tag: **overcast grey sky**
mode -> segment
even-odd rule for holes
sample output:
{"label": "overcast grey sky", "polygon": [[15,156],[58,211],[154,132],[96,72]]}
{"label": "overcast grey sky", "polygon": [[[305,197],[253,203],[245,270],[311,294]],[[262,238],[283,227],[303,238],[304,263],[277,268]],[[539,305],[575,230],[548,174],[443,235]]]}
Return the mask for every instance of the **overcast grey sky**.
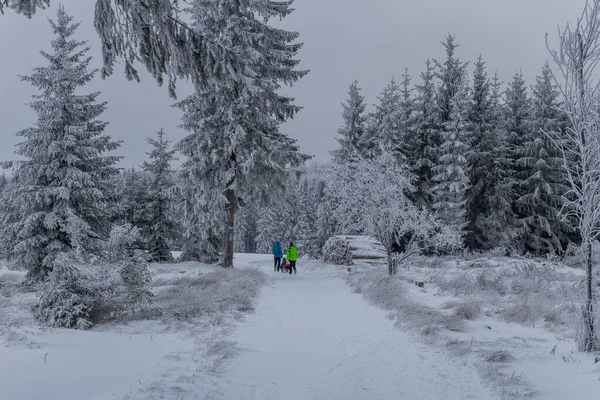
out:
{"label": "overcast grey sky", "polygon": [[[530,85],[546,59],[545,34],[555,39],[557,25],[576,20],[586,0],[295,0],[296,11],[283,23],[286,28],[299,31],[305,45],[300,54],[303,68],[312,70],[310,74],[290,90],[304,110],[283,128],[286,133],[298,139],[302,150],[322,160],[328,158],[328,151],[336,147],[335,134],[341,122],[341,103],[346,97],[349,83],[355,79],[359,80],[369,103],[374,103],[378,94],[394,74],[398,78],[407,66],[416,83],[427,58],[444,58],[444,51],[440,43],[448,32],[454,33],[460,46],[459,55],[463,60],[473,61],[481,52],[491,72],[497,69],[503,82],[509,79],[516,70],[521,69]],[[0,160],[13,159],[14,144],[19,140],[13,133],[32,125],[36,116],[25,104],[34,92],[33,88],[18,79],[18,74],[27,74],[44,62],[37,50],[49,49],[50,29],[46,17],[54,17],[55,8],[37,14],[32,20],[9,13],[0,18]],[[174,102],[168,96],[166,88],[159,88],[146,73],[141,84],[126,81],[118,68],[114,76],[105,81],[98,78],[88,89],[102,91],[101,99],[108,102],[109,108],[102,118],[109,122],[108,134],[125,142],[118,153],[126,157],[124,166],[139,165],[144,161],[148,148],[144,139],[163,127],[173,140],[181,139],[185,133],[178,128],[180,113],[169,106]],[[101,62],[98,40],[93,27],[94,0],[61,0],[68,12],[83,22],[77,37],[90,42],[94,65],[99,67]],[[191,89],[180,82],[179,97],[183,98]],[[58,6],[58,0],[53,0],[53,8]]]}

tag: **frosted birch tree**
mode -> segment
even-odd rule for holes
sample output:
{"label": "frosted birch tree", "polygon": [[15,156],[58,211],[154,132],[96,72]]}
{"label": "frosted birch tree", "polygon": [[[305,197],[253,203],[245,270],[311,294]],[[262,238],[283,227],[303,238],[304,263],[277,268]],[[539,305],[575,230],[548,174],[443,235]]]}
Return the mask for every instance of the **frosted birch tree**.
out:
{"label": "frosted birch tree", "polygon": [[339,224],[340,233],[354,232],[358,231],[376,238],[386,247],[389,274],[395,273],[392,255],[393,246],[409,235],[411,239],[404,254],[403,259],[411,255],[419,249],[415,246],[417,242],[436,248],[453,248],[461,245],[460,233],[456,229],[442,223],[428,212],[417,208],[407,195],[415,190],[413,183],[414,178],[406,166],[398,163],[395,152],[382,148],[376,157],[368,159],[358,154],[354,155],[351,163],[341,164],[334,164],[329,179],[329,185],[333,194],[337,197],[334,211]]}
{"label": "frosted birch tree", "polygon": [[[562,209],[563,216],[567,218],[571,217],[578,221],[578,228],[582,241],[582,250],[586,264],[587,277],[586,282],[586,300],[583,315],[585,329],[579,345],[581,350],[589,352],[594,350],[598,344],[593,311],[594,294],[593,289],[593,243],[600,235],[600,82],[597,77],[598,67],[600,60],[600,0],[591,0],[586,2],[586,6],[576,25],[559,30],[558,49],[548,49],[559,72],[554,75],[564,98],[564,110],[569,116],[569,126],[564,143],[553,138],[556,145],[562,150],[563,160],[571,189],[566,195],[567,201]],[[573,166],[573,154],[579,162]]]}

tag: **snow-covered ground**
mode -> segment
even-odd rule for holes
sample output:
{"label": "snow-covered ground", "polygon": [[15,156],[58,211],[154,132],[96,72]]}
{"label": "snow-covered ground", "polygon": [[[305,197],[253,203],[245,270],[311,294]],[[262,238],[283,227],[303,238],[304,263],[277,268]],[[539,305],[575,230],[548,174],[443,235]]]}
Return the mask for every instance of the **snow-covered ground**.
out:
{"label": "snow-covered ground", "polygon": [[[385,308],[401,329],[411,331],[429,345],[440,349],[478,370],[480,378],[500,399],[536,399],[557,400],[600,399],[600,368],[596,362],[597,355],[578,353],[574,337],[582,290],[583,272],[544,260],[524,260],[482,257],[471,260],[444,258],[416,259],[404,266],[394,278],[388,278],[385,270],[366,265],[356,265],[348,276],[349,284],[373,303]],[[424,283],[423,288],[414,283]]]}
{"label": "snow-covered ground", "polygon": [[[205,386],[201,379],[203,373],[217,372],[225,360],[234,353],[235,345],[221,340],[238,320],[251,310],[256,283],[262,274],[240,272],[227,277],[220,268],[194,263],[153,265],[155,301],[151,313],[156,318],[139,318],[133,321],[101,324],[88,331],[38,328],[32,319],[29,310],[35,298],[34,293],[22,293],[16,288],[23,274],[0,268],[0,400],[69,400],[147,399],[162,395],[168,399],[196,398],[197,388]],[[239,265],[246,268],[251,267],[252,261],[237,260]]]}
{"label": "snow-covered ground", "polygon": [[[100,325],[88,332],[36,328],[26,312],[33,295],[15,292],[10,284],[18,281],[18,274],[0,269],[2,297],[0,331],[0,398],[15,400],[91,399],[95,400],[170,399],[273,399],[492,399],[497,398],[578,399],[600,399],[600,369],[594,362],[596,356],[577,353],[569,327],[561,321],[567,316],[550,312],[556,308],[568,308],[571,298],[565,295],[563,303],[537,309],[533,297],[527,298],[536,317],[532,322],[509,322],[499,311],[508,309],[511,302],[518,304],[514,279],[505,282],[490,275],[484,279],[478,274],[485,269],[517,279],[523,287],[532,283],[511,272],[515,267],[508,259],[488,260],[483,265],[451,262],[442,269],[434,263],[402,270],[397,278],[387,279],[385,265],[364,264],[348,269],[312,261],[299,261],[297,276],[273,272],[271,256],[235,255],[240,275],[259,269],[267,275],[267,286],[263,288],[257,301],[249,302],[239,294],[239,281],[220,292],[197,288],[206,284],[201,275],[227,280],[212,267],[194,263],[154,266],[156,291],[175,294],[176,306],[157,294],[157,308],[176,311],[177,316]],[[544,298],[558,300],[563,290],[580,283],[580,271],[554,266],[546,283],[560,280]],[[498,287],[484,289],[492,283],[511,286],[507,293],[498,293]],[[256,282],[258,272],[251,272],[247,281]],[[424,289],[414,285],[414,280],[426,282]],[[527,286],[528,291],[537,293],[538,288]],[[547,312],[547,321],[536,312]],[[533,270],[532,281],[540,280]],[[255,286],[243,288],[251,293]]]}
{"label": "snow-covered ground", "polygon": [[421,343],[413,336],[394,328],[393,322],[386,318],[385,312],[368,304],[359,295],[353,294],[343,280],[336,276],[337,268],[312,262],[308,271],[300,261],[298,275],[273,273],[272,284],[263,291],[257,310],[231,337],[241,345],[241,351],[229,370],[223,374],[220,385],[222,399],[290,400],[337,399],[341,400],[410,399],[489,399],[489,392],[482,384],[473,369],[451,359],[444,353]]}

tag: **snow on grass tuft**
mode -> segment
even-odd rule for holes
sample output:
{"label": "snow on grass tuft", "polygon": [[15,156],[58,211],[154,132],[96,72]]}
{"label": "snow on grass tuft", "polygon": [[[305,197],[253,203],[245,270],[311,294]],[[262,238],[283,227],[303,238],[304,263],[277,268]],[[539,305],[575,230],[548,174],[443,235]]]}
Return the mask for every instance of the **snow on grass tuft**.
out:
{"label": "snow on grass tuft", "polygon": [[422,272],[429,275],[429,280],[443,293],[462,298],[475,298],[504,320],[528,326],[543,324],[548,328],[559,331],[576,324],[578,305],[582,302],[578,293],[582,293],[582,277],[571,271],[554,263],[543,261],[507,259],[500,260],[470,261],[465,262],[450,259],[440,263],[445,267]]}
{"label": "snow on grass tuft", "polygon": [[509,352],[505,350],[497,350],[490,353],[485,357],[485,361],[489,363],[507,363],[516,361],[516,357],[515,357]]}
{"label": "snow on grass tuft", "polygon": [[229,270],[221,270],[193,276],[183,276],[161,281],[162,286],[157,287],[156,295],[148,310],[149,314],[162,319],[168,319],[173,318],[186,321],[203,316],[215,316],[217,321],[222,318],[222,314],[227,312],[248,313],[254,311],[254,301],[258,295],[261,286],[266,283],[266,276],[262,272],[252,269],[239,270],[233,269]]}
{"label": "snow on grass tuft", "polygon": [[[483,381],[489,384],[500,398],[510,400],[523,400],[532,398],[537,393],[523,374],[509,373],[504,370],[514,358],[510,353],[486,350],[485,356],[481,359],[480,354],[485,345],[473,339],[461,340],[456,338],[456,333],[464,333],[468,331],[465,321],[475,319],[482,313],[482,307],[472,301],[456,302],[447,302],[439,309],[428,306],[411,299],[407,293],[414,280],[401,274],[391,277],[387,276],[385,267],[376,268],[363,266],[356,266],[351,274],[347,274],[347,281],[356,293],[361,293],[368,301],[390,312],[397,324],[403,328],[412,330],[421,335],[428,343],[442,347],[452,355],[458,358],[467,358],[477,366]],[[475,299],[479,293],[484,291],[492,298],[500,297],[509,290],[508,282],[490,272],[478,271],[471,261],[464,263],[470,267],[463,269],[457,269],[451,274],[439,267],[445,264],[442,258],[428,260],[424,259],[418,260],[418,265],[430,265],[434,270],[438,280],[446,290],[461,294],[460,298]],[[487,262],[478,265],[492,265]]]}

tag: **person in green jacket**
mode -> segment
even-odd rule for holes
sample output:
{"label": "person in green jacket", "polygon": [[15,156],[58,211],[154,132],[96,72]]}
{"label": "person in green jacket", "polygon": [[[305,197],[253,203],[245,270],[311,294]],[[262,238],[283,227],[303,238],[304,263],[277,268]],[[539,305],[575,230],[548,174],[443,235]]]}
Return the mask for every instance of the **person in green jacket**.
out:
{"label": "person in green jacket", "polygon": [[298,258],[298,251],[296,247],[295,248],[293,242],[291,242],[287,252],[286,257],[290,264],[289,273],[292,274],[292,268],[295,275],[297,271],[296,268],[296,262]]}

